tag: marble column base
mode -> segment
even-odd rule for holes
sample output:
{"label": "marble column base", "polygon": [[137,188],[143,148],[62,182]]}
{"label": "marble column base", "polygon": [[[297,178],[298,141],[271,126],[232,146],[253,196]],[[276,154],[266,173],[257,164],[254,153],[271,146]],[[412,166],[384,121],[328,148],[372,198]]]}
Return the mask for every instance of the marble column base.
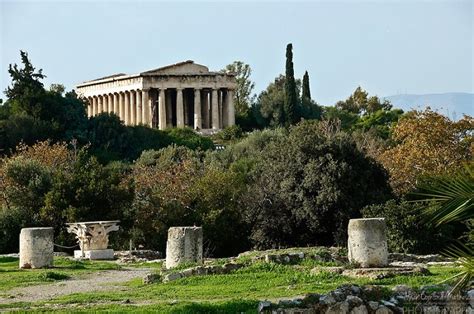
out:
{"label": "marble column base", "polygon": [[84,252],[84,256],[82,256],[82,251],[80,250],[75,250],[74,253],[74,258],[83,258],[93,260],[113,260],[114,258],[114,250],[112,249],[107,249],[103,250],[85,250]]}

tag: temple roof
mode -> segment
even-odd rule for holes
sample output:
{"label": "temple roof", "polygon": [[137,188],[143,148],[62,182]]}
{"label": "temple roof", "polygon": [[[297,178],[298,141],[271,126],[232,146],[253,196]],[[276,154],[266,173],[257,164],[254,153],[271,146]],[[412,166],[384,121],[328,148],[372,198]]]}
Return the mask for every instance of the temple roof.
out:
{"label": "temple roof", "polygon": [[162,74],[167,75],[184,75],[189,74],[193,75],[200,74],[210,74],[209,70],[206,66],[194,63],[195,62],[191,60],[181,62],[161,67],[156,69],[150,70],[140,73],[140,75],[158,75]]}
{"label": "temple roof", "polygon": [[220,72],[210,72],[208,67],[195,63],[191,60],[185,60],[187,61],[180,62],[173,64],[146,71],[136,74],[132,75],[128,75],[124,73],[120,73],[107,76],[83,82],[84,83],[77,85],[80,86],[85,84],[97,82],[102,81],[108,81],[127,77],[142,76],[165,75],[163,76],[174,75],[218,75],[216,74],[225,75],[233,75],[228,73]]}

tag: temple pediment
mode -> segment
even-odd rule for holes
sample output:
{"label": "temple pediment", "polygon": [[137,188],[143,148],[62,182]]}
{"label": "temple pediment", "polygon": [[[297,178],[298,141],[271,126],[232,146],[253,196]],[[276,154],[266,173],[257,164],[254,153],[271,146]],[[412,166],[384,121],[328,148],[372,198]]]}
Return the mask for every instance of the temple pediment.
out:
{"label": "temple pediment", "polygon": [[144,72],[140,73],[140,75],[183,75],[190,74],[188,75],[197,74],[203,74],[210,73],[208,67],[199,64],[193,63],[195,62],[191,60],[182,62],[162,67]]}

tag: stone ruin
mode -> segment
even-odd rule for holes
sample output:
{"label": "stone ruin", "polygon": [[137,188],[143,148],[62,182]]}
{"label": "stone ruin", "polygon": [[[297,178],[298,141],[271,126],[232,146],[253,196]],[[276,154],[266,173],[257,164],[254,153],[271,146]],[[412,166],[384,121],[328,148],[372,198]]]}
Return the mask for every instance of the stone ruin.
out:
{"label": "stone ruin", "polygon": [[168,231],[168,237],[166,249],[166,268],[169,269],[184,263],[197,263],[201,264],[203,259],[203,234],[202,227],[171,227]]}
{"label": "stone ruin", "polygon": [[366,218],[362,219],[350,219],[348,227],[348,257],[350,262],[358,265],[363,268],[378,267],[384,267],[388,265],[388,252],[386,232],[386,224],[384,218]]}
{"label": "stone ruin", "polygon": [[114,259],[114,253],[113,249],[108,249],[108,236],[110,232],[119,230],[118,221],[95,221],[91,222],[87,222],[67,223],[67,231],[75,234],[81,250],[74,250],[74,258],[87,258],[93,260],[99,260]]}
{"label": "stone ruin", "polygon": [[19,268],[45,268],[53,266],[53,253],[54,249],[53,242],[54,232],[53,228],[47,227],[37,227],[35,228],[25,228],[21,229],[20,240]]}

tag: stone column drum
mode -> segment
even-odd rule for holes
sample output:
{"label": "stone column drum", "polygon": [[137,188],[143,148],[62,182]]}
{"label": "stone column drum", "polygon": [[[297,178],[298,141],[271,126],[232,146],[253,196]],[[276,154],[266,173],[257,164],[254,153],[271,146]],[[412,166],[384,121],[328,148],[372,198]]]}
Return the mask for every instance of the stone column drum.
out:
{"label": "stone column drum", "polygon": [[20,235],[20,257],[19,268],[41,268],[53,266],[53,253],[54,249],[53,244],[54,230],[50,227],[40,227],[36,228],[22,228]]}
{"label": "stone column drum", "polygon": [[166,252],[166,268],[173,268],[183,263],[192,262],[202,263],[203,253],[203,234],[202,227],[171,227],[168,231],[168,236]]}
{"label": "stone column drum", "polygon": [[384,218],[368,218],[366,219],[350,219],[348,227],[348,257],[350,262],[357,263],[363,268],[388,266],[388,252],[386,234],[386,224]]}

